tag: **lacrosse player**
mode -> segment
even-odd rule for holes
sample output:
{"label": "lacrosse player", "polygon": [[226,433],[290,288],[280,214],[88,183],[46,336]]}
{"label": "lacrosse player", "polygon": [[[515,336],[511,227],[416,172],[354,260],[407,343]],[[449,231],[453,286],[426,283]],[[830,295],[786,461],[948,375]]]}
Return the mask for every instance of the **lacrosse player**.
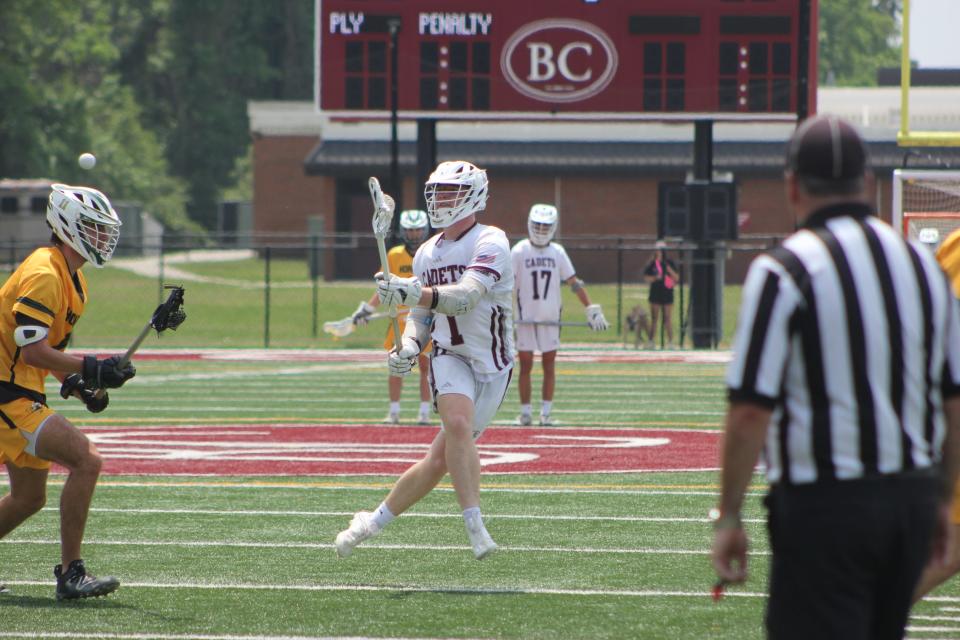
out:
{"label": "lacrosse player", "polygon": [[[406,210],[401,213],[399,221],[403,243],[392,248],[387,255],[390,273],[409,278],[413,273],[413,257],[419,247],[429,236],[429,225],[426,212],[419,210]],[[425,425],[430,423],[431,396],[428,382],[430,345],[428,344],[419,357],[420,373],[420,405],[417,423]],[[383,422],[387,424],[399,424],[400,401],[403,377],[390,374],[388,378],[389,411]],[[364,326],[380,304],[378,294],[374,293],[368,301],[362,301],[352,316],[353,323],[358,326]],[[408,307],[398,304],[398,313],[399,331],[403,333]],[[384,348],[390,351],[395,345],[393,327],[391,322],[384,343]]]}
{"label": "lacrosse player", "polygon": [[61,563],[55,567],[57,600],[103,596],[116,590],[120,582],[114,577],[99,578],[87,573],[81,555],[81,544],[88,512],[101,465],[98,449],[73,424],[47,407],[44,382],[48,371],[62,381],[61,396],[78,398],[94,414],[106,409],[109,399],[105,389],[119,387],[136,374],[133,365],[118,367],[121,356],[100,359],[63,353],[88,300],[87,283],[80,269],[87,261],[99,269],[111,258],[119,236],[120,219],[103,193],[90,188],[53,184],[45,218],[52,229],[52,246],[39,248],[29,255],[0,289],[0,421],[0,460],[8,469],[10,492],[0,500],[0,539],[45,506],[48,471],[53,461],[70,470],[60,499]]}
{"label": "lacrosse player", "polygon": [[477,223],[476,214],[484,209],[489,191],[486,172],[465,161],[442,162],[427,179],[425,192],[431,224],[442,231],[423,244],[413,258],[414,277],[377,274],[380,303],[410,305],[400,351],[391,350],[387,364],[392,375],[407,375],[432,336],[431,388],[442,425],[426,456],[402,474],[376,512],[358,512],[334,541],[338,555],[346,558],[357,544],[378,534],[386,525],[430,492],[449,471],[476,559],[483,559],[498,548],[483,524],[479,504],[480,461],[475,442],[493,418],[506,393],[513,367],[512,294],[514,283],[507,239],[502,229]]}
{"label": "lacrosse player", "polygon": [[[954,487],[949,519],[953,542],[949,547],[945,558],[931,557],[923,572],[913,594],[913,603],[917,602],[936,587],[945,582],[960,571],[960,484]],[[951,287],[954,297],[960,298],[960,231],[953,231],[936,250],[937,260],[951,281]],[[922,244],[931,248],[932,243],[927,243],[922,236],[919,240]],[[935,236],[934,241],[940,239]]]}
{"label": "lacrosse player", "polygon": [[551,410],[555,386],[555,360],[560,341],[560,323],[562,307],[560,284],[568,284],[585,308],[587,321],[591,329],[599,332],[609,327],[599,304],[592,304],[582,281],[576,277],[575,270],[563,246],[551,241],[557,229],[558,212],[556,207],[546,204],[536,204],[531,207],[528,217],[528,238],[518,242],[511,251],[512,264],[516,280],[516,300],[518,321],[516,338],[520,365],[519,389],[521,409],[517,422],[521,425],[532,425],[531,406],[532,387],[531,376],[535,351],[540,351],[543,371],[542,398],[539,425],[552,426]]}

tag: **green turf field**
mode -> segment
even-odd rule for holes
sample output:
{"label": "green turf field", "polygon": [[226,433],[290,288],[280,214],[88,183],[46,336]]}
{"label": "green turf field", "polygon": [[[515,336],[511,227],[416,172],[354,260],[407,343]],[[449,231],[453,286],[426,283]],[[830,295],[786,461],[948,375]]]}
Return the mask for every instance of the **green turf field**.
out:
{"label": "green turf field", "polygon": [[[753,548],[751,580],[715,605],[707,595],[713,579],[708,556],[711,531],[705,515],[716,499],[715,471],[614,474],[484,475],[483,505],[488,525],[503,551],[478,563],[467,548],[455,498],[448,482],[348,559],[338,561],[330,543],[355,510],[374,508],[384,496],[393,476],[104,476],[89,521],[84,555],[91,571],[120,576],[124,586],[107,599],[59,604],[53,599],[52,566],[58,561],[57,502],[62,476],[53,477],[47,508],[0,543],[0,577],[13,591],[0,597],[0,637],[161,638],[222,639],[352,637],[427,638],[565,638],[760,639],[767,556],[759,484],[748,499],[745,514]],[[108,412],[95,416],[58,399],[54,406],[82,426],[92,428],[193,424],[223,433],[248,424],[376,423],[386,411],[385,376],[378,362],[350,360],[328,362],[254,361],[237,353],[237,361],[140,361],[138,377],[113,395]],[[591,427],[596,425],[717,431],[724,411],[722,365],[681,363],[606,363],[559,361],[555,416],[563,425]],[[937,592],[948,599],[921,603],[912,622],[911,638],[958,637],[956,582]],[[516,387],[512,387],[496,422],[506,424],[517,414]],[[414,417],[414,379],[407,381],[404,419]]]}

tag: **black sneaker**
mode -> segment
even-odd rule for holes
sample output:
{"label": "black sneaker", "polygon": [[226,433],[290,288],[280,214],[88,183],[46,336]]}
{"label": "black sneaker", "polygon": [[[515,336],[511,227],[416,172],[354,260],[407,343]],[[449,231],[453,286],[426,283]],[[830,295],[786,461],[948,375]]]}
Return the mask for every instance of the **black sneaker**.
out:
{"label": "black sneaker", "polygon": [[10,593],[10,592],[6,585],[2,583],[0,583],[0,595],[2,595]]}
{"label": "black sneaker", "polygon": [[57,565],[54,569],[54,574],[57,578],[56,599],[61,600],[104,596],[116,590],[120,584],[119,580],[114,577],[99,578],[87,573],[83,561],[79,559],[71,562],[66,572],[62,573],[62,565]]}

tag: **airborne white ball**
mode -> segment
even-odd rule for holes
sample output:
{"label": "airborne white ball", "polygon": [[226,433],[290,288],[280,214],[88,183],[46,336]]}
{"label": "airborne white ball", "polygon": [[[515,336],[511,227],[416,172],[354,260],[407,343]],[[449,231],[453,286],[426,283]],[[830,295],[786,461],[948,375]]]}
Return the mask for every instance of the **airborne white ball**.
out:
{"label": "airborne white ball", "polygon": [[93,154],[89,153],[82,153],[78,159],[78,163],[80,167],[87,170],[91,169],[95,166],[96,162],[96,158]]}

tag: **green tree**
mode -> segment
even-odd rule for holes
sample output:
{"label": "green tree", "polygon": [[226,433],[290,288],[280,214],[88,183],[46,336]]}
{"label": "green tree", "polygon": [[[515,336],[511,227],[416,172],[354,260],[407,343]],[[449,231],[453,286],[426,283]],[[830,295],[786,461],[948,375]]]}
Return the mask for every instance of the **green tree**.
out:
{"label": "green tree", "polygon": [[[82,183],[101,188],[114,200],[138,201],[172,229],[190,228],[185,212],[185,187],[169,175],[162,142],[141,124],[141,111],[130,89],[122,84],[116,68],[126,28],[136,32],[136,12],[131,10],[146,0],[127,2],[112,0],[88,0],[82,3],[66,3],[55,0],[4,0],[4,19],[0,21],[0,90],[5,99],[0,102],[0,149],[18,151],[0,154],[0,175],[15,178],[45,177],[66,182]],[[76,162],[78,154],[91,150],[100,159],[94,172],[81,171]]]}
{"label": "green tree", "polygon": [[902,0],[821,0],[819,7],[819,81],[821,85],[858,86],[875,86],[878,68],[898,65],[900,56],[899,36],[900,30],[898,18]]}

